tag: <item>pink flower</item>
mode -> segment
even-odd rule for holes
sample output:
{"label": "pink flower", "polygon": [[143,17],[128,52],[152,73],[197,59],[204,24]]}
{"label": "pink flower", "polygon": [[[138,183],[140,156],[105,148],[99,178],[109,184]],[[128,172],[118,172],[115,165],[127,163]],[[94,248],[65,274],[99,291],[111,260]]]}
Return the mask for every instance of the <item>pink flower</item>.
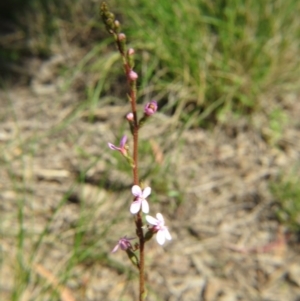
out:
{"label": "pink flower", "polygon": [[165,225],[164,219],[161,213],[157,213],[156,215],[157,219],[151,216],[147,215],[146,218],[147,222],[153,226],[151,227],[152,231],[157,233],[156,238],[158,244],[162,245],[164,244],[166,239],[169,240],[173,239],[172,238],[167,227]]}
{"label": "pink flower", "polygon": [[146,104],[144,108],[144,111],[145,115],[150,116],[154,114],[157,110],[158,106],[157,107],[157,102],[153,100],[152,101]]}
{"label": "pink flower", "polygon": [[119,151],[123,154],[121,155],[127,156],[127,152],[126,145],[127,137],[128,136],[124,135],[121,140],[120,143],[120,147],[117,147],[111,143],[108,143],[108,145],[110,149]]}
{"label": "pink flower", "polygon": [[133,214],[135,214],[140,211],[141,207],[144,213],[148,213],[149,211],[149,205],[146,199],[151,193],[151,189],[150,187],[146,187],[142,192],[141,188],[137,185],[134,185],[132,188],[132,193],[135,197],[135,199],[132,203],[130,207],[130,212]]}
{"label": "pink flower", "polygon": [[120,246],[121,250],[125,251],[129,248],[132,248],[132,246],[130,242],[130,240],[135,239],[133,238],[127,238],[125,235],[124,237],[119,239],[118,243],[113,249],[111,252],[111,253],[115,253],[119,248]]}

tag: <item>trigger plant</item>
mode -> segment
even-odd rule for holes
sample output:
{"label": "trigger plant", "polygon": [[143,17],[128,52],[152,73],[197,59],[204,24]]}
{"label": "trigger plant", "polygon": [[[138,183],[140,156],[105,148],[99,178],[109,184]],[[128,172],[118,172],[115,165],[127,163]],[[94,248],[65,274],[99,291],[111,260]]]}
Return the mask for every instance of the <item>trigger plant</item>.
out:
{"label": "trigger plant", "polygon": [[[145,287],[145,245],[155,234],[157,243],[162,246],[167,240],[171,240],[171,235],[165,223],[161,213],[157,213],[155,218],[150,215],[144,215],[150,213],[151,196],[151,187],[141,187],[138,170],[139,162],[138,153],[139,131],[149,118],[155,114],[158,108],[157,102],[153,100],[145,104],[143,112],[137,112],[137,81],[139,76],[134,69],[134,56],[135,52],[133,48],[127,49],[126,42],[127,38],[125,34],[121,32],[120,23],[115,17],[113,13],[109,11],[107,4],[103,1],[100,11],[102,19],[109,34],[111,34],[115,42],[122,59],[124,72],[126,76],[129,89],[129,93],[128,97],[130,106],[130,110],[126,116],[131,134],[131,138],[133,142],[133,148],[130,150],[127,144],[128,137],[124,134],[118,146],[108,142],[108,146],[111,150],[119,152],[128,162],[128,167],[132,169],[132,186],[131,190],[133,197],[131,201],[128,205],[128,211],[134,218],[134,226],[137,237],[133,237],[127,238],[126,235],[120,238],[112,251],[112,254],[118,250],[125,251],[131,261],[139,271],[139,301],[146,300],[147,293]],[[139,241],[133,246],[131,242],[135,238]],[[145,226],[148,221],[149,225]]]}

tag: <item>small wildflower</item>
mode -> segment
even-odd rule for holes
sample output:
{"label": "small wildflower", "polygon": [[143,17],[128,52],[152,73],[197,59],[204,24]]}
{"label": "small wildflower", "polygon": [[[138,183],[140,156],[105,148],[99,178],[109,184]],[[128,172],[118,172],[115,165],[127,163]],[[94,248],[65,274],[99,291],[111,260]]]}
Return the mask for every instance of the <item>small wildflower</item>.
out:
{"label": "small wildflower", "polygon": [[173,239],[172,238],[168,229],[165,225],[164,219],[161,213],[157,213],[156,215],[157,219],[151,216],[147,215],[146,218],[147,222],[152,225],[151,230],[156,233],[156,239],[158,243],[158,244],[162,245],[164,244],[166,239],[169,240]]}
{"label": "small wildflower", "polygon": [[132,244],[131,246],[130,240],[135,239],[133,238],[128,238],[125,236],[121,238],[120,238],[117,245],[115,246],[111,252],[111,253],[115,253],[119,248],[124,251],[126,251],[128,249],[132,249]]}
{"label": "small wildflower", "polygon": [[121,155],[127,156],[127,152],[126,145],[127,137],[128,136],[124,135],[121,140],[120,143],[120,147],[118,147],[112,144],[113,143],[108,143],[108,145],[110,149],[119,151],[123,154]]}
{"label": "small wildflower", "polygon": [[158,106],[157,107],[157,102],[153,100],[151,101],[145,105],[144,110],[145,115],[150,116],[154,114],[157,110]]}
{"label": "small wildflower", "polygon": [[149,205],[147,200],[146,199],[151,193],[151,189],[150,187],[146,187],[142,192],[142,190],[138,185],[134,185],[132,188],[132,193],[135,197],[135,199],[132,203],[130,207],[130,211],[132,214],[136,214],[142,207],[142,211],[145,213],[148,213],[149,211]]}
{"label": "small wildflower", "polygon": [[129,79],[132,81],[133,81],[137,80],[138,76],[138,75],[135,71],[131,70],[130,70],[128,74]]}

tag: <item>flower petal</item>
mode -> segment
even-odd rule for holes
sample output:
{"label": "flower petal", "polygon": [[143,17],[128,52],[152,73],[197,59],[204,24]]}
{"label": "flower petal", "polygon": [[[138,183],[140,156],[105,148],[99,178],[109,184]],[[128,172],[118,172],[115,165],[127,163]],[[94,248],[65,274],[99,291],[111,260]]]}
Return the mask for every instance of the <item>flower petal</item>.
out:
{"label": "flower petal", "polygon": [[149,213],[149,205],[147,201],[148,200],[143,200],[142,203],[142,211],[145,213]]}
{"label": "flower petal", "polygon": [[119,246],[119,242],[113,249],[111,252],[112,253],[114,253],[118,250]]}
{"label": "flower petal", "polygon": [[109,148],[113,150],[121,150],[119,149],[121,148],[117,147],[111,143],[108,143]]}
{"label": "flower petal", "polygon": [[132,194],[137,197],[141,196],[142,195],[142,191],[140,187],[138,185],[134,185],[132,188]]}
{"label": "flower petal", "polygon": [[150,187],[146,187],[143,191],[142,196],[144,197],[142,198],[147,198],[151,193],[151,188]]}
{"label": "flower petal", "polygon": [[121,140],[120,142],[120,146],[122,149],[125,145],[127,140],[127,136],[125,135],[124,135]]}
{"label": "flower petal", "polygon": [[157,213],[156,216],[158,221],[160,221],[163,226],[164,224],[164,219],[162,214],[161,213]]}
{"label": "flower petal", "polygon": [[166,228],[165,227],[164,232],[165,238],[168,240],[172,240],[172,238],[170,233],[168,229]]}
{"label": "flower petal", "polygon": [[153,225],[157,225],[158,223],[157,219],[156,219],[153,217],[149,215],[146,215],[146,219],[148,223]]}
{"label": "flower petal", "polygon": [[130,207],[130,212],[133,214],[135,214],[140,210],[141,206],[141,202],[138,200],[133,202],[132,203]]}
{"label": "flower petal", "polygon": [[165,235],[164,231],[161,231],[161,230],[157,232],[156,239],[159,244],[162,245],[165,243]]}

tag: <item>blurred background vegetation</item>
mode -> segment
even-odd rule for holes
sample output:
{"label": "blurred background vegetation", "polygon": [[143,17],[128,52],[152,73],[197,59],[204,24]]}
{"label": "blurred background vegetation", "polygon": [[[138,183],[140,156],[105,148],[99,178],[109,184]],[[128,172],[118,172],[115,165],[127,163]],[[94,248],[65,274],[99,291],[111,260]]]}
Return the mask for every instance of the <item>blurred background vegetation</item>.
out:
{"label": "blurred background vegetation", "polygon": [[[140,97],[156,97],[167,114],[174,114],[189,127],[225,120],[228,112],[239,115],[251,116],[252,112],[264,108],[260,103],[268,97],[272,103],[288,92],[299,90],[300,59],[299,55],[300,31],[300,21],[298,17],[300,10],[300,1],[290,0],[244,1],[240,0],[230,1],[193,0],[172,2],[167,0],[155,1],[138,0],[118,1],[110,0],[108,4],[122,22],[130,44],[137,52],[137,67],[140,74]],[[86,72],[98,72],[105,67],[106,72],[98,75],[98,80],[104,83],[106,76],[110,78],[98,93],[106,94],[115,91],[123,92],[118,86],[119,62],[114,56],[111,39],[105,32],[98,14],[99,1],[87,0],[16,0],[1,4],[1,48],[0,55],[2,68],[18,66],[29,56],[47,57],[52,55],[62,43],[68,42],[84,47],[89,55],[78,65]],[[88,98],[98,84],[94,82],[92,87],[85,87]]]}

